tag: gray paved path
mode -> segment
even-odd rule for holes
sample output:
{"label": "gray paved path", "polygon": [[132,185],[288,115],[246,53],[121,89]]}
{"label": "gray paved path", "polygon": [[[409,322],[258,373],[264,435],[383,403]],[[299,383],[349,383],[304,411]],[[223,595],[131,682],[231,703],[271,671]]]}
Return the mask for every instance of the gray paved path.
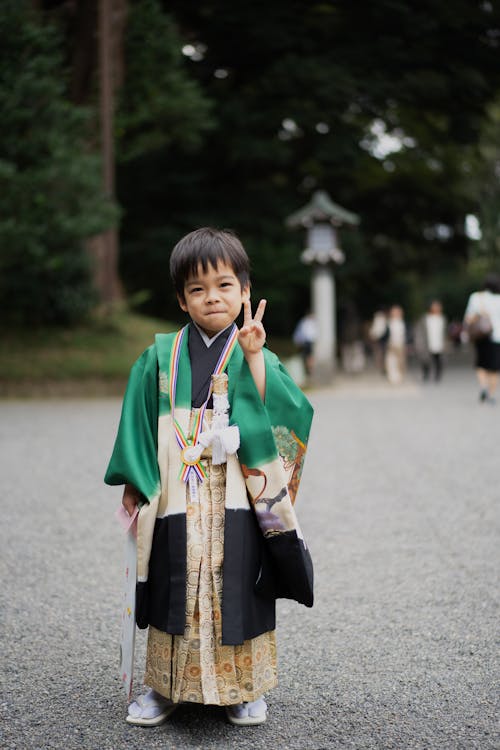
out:
{"label": "gray paved path", "polygon": [[[108,750],[163,748],[237,748],[319,750],[342,748],[373,749],[492,750],[500,746],[497,724],[499,578],[500,406],[478,405],[471,371],[454,370],[441,386],[411,384],[392,390],[374,377],[311,394],[316,410],[309,460],[297,508],[316,566],[316,603],[312,611],[283,600],[279,605],[280,686],[268,696],[270,715],[266,726],[240,730],[227,724],[220,709],[183,705],[165,726],[144,731],[124,723],[125,703],[117,676],[121,582],[122,538],[112,514],[119,501],[119,490],[106,488],[101,482],[120,412],[118,400],[0,402],[1,534],[0,605],[2,674],[0,747],[7,749]],[[140,636],[139,657],[144,651],[144,638]]]}

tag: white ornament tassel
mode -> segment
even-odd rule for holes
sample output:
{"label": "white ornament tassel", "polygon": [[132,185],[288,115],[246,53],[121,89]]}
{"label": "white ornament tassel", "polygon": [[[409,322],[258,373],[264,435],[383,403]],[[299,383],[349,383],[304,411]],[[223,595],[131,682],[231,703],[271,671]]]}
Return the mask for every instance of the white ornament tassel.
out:
{"label": "white ornament tassel", "polygon": [[240,442],[239,428],[235,425],[229,426],[229,412],[230,406],[227,395],[227,374],[221,373],[212,376],[213,394],[213,412],[211,426],[199,434],[197,444],[186,448],[184,452],[185,458],[191,461],[197,461],[205,449],[212,445],[212,464],[217,465],[226,463],[228,454],[234,454],[238,450]]}
{"label": "white ornament tassel", "polygon": [[229,402],[226,393],[213,393],[213,415],[211,428],[200,434],[199,439],[200,443],[206,447],[211,444],[212,446],[212,463],[215,465],[226,463],[228,454],[234,454],[239,447],[240,440],[239,429],[236,425],[229,426]]}
{"label": "white ornament tassel", "polygon": [[212,445],[212,463],[215,465],[226,463],[228,454],[234,454],[239,447],[240,439],[239,430],[238,426],[234,425],[221,429],[214,430]]}

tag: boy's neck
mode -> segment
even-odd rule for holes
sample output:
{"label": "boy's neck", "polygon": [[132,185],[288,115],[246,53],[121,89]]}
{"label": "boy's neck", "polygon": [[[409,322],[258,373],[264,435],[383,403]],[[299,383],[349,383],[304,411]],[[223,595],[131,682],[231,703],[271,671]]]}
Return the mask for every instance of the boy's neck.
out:
{"label": "boy's neck", "polygon": [[199,333],[203,341],[207,347],[211,346],[219,336],[232,327],[233,323],[228,326],[210,337],[196,322],[192,321],[192,323],[195,327]]}

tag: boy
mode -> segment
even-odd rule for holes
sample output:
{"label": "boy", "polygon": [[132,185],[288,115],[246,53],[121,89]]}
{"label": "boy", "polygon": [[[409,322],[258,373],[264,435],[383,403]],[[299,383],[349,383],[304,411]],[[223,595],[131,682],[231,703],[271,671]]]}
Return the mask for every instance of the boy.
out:
{"label": "boy", "polygon": [[[126,484],[122,503],[131,516],[140,505],[137,529],[137,625],[149,628],[145,682],[151,689],[129,706],[128,722],[144,726],[161,724],[180,702],[187,701],[225,706],[229,722],[242,726],[265,722],[267,707],[262,694],[276,685],[275,598],[287,596],[312,607],[312,563],[292,508],[303,464],[313,408],[272,353],[264,349],[265,331],[262,322],[266,301],[261,301],[253,318],[250,303],[249,260],[238,238],[229,232],[204,227],[187,235],[174,247],[169,265],[180,307],[192,321],[175,334],[160,335],[133,366],[125,397],[117,439],[105,479],[108,484]],[[244,307],[244,323],[239,332],[234,322]]]}

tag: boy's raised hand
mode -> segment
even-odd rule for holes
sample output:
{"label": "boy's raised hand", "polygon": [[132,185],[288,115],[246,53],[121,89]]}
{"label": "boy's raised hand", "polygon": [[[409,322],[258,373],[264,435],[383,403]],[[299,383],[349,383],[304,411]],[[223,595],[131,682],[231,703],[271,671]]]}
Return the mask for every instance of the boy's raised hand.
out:
{"label": "boy's raised hand", "polygon": [[266,305],[266,300],[261,300],[257,308],[254,316],[252,316],[251,301],[244,302],[244,314],[243,325],[239,332],[238,339],[245,355],[248,354],[255,354],[261,351],[264,345],[266,339],[266,335],[262,320]]}

